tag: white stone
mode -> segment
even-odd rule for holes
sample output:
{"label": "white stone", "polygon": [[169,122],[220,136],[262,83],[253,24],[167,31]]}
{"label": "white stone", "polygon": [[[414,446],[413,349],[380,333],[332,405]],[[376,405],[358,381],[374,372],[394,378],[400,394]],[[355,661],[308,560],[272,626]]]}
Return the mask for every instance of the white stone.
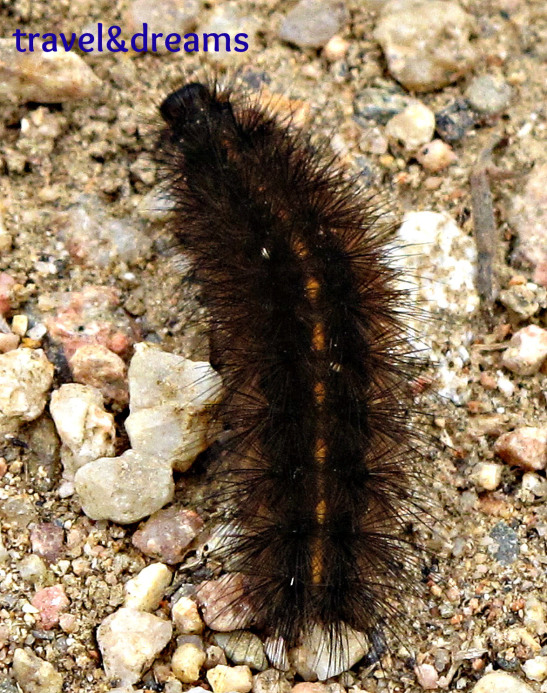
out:
{"label": "white stone", "polygon": [[547,632],[546,617],[546,611],[545,604],[535,597],[530,597],[525,601],[524,614],[524,625],[533,635],[543,635]]}
{"label": "white stone", "polygon": [[13,658],[13,674],[18,684],[25,693],[61,693],[63,682],[63,677],[54,668],[52,664],[39,658],[30,651],[22,648],[17,648],[14,653]]}
{"label": "white stone", "polygon": [[172,606],[172,618],[176,628],[180,633],[187,634],[200,634],[204,628],[204,624],[200,616],[196,603],[188,597],[182,597]]}
{"label": "white stone", "polygon": [[420,102],[410,105],[401,112],[392,117],[387,123],[385,131],[388,138],[391,142],[401,145],[408,152],[414,152],[421,146],[430,142],[433,136],[435,128],[435,116],[432,110]]}
{"label": "white stone", "polygon": [[538,371],[547,357],[547,330],[541,328],[535,325],[528,325],[515,333],[511,339],[508,348],[503,352],[502,362],[504,366],[513,372],[522,375],[532,375]]}
{"label": "white stone", "polygon": [[212,406],[217,403],[221,394],[221,378],[207,362],[195,362],[177,355],[161,351],[146,344],[136,344],[135,353],[129,368],[130,414],[125,424],[133,449],[141,454],[164,460],[179,471],[186,471],[199,453],[206,449],[219,432],[220,427],[212,421]]}
{"label": "white stone", "polygon": [[61,49],[54,52],[45,52],[38,50],[22,53],[17,50],[15,38],[1,38],[0,43],[0,101],[52,103],[57,103],[89,97],[96,93],[102,83],[78,54],[73,51],[68,52]]}
{"label": "white stone", "polygon": [[473,239],[463,232],[448,214],[429,211],[407,212],[398,231],[398,241],[406,247],[406,255],[398,260],[415,279],[418,298],[424,301],[433,309],[437,308],[458,315],[473,312],[479,305],[479,298],[475,287],[476,249]]}
{"label": "white stone", "polygon": [[94,387],[73,383],[63,385],[51,394],[50,411],[62,444],[61,457],[64,467],[65,478],[72,479],[79,468],[89,462],[102,457],[109,457],[115,455],[115,425],[113,415],[104,410],[102,393]]}
{"label": "white stone", "polygon": [[136,522],[158,510],[172,500],[174,492],[174,485],[171,468],[163,461],[142,456],[132,450],[128,450],[119,457],[111,458],[100,458],[85,465],[75,473],[75,489],[80,498],[82,509],[93,520],[106,519],[123,524]]}
{"label": "white stone", "polygon": [[522,489],[532,494],[537,498],[547,498],[547,480],[544,478],[533,472],[524,472],[522,479]]}
{"label": "white stone", "polygon": [[54,367],[48,360],[42,350],[33,350],[26,348],[19,348],[0,355],[0,434],[14,433],[22,423],[34,420],[43,412],[46,402],[46,395],[53,381]]}
{"label": "white stone", "polygon": [[102,622],[97,631],[97,639],[103,658],[103,663],[106,675],[109,679],[118,679],[122,685],[130,685],[136,683],[141,677],[143,671],[151,665],[155,658],[170,641],[172,633],[172,624],[148,613],[126,608],[121,608],[109,616]]}
{"label": "white stone", "polygon": [[178,647],[173,654],[171,662],[171,667],[174,675],[180,680],[185,683],[192,683],[198,680],[200,676],[200,671],[206,659],[206,655],[203,649],[194,643],[189,642],[183,644]]}
{"label": "white stone", "polygon": [[154,563],[141,570],[135,577],[130,579],[124,586],[125,594],[124,607],[130,608],[142,611],[152,611],[158,608],[167,588],[170,584],[172,579],[172,572],[164,563]]}
{"label": "white stone", "polygon": [[213,690],[213,693],[249,693],[252,688],[252,674],[250,668],[246,666],[239,666],[231,667],[223,665],[219,665],[207,671],[207,678]]}
{"label": "white stone", "polygon": [[315,675],[319,681],[323,681],[350,669],[355,664],[368,652],[368,646],[364,635],[347,626],[340,638],[340,643],[331,648],[328,642],[328,635],[317,625],[310,635],[302,639],[302,644],[290,651],[289,657],[298,674],[306,681],[312,680]]}
{"label": "white stone", "polygon": [[532,688],[518,678],[503,671],[497,671],[486,674],[478,681],[472,690],[472,693],[534,693]]}
{"label": "white stone", "polygon": [[486,490],[491,491],[497,489],[501,481],[503,466],[495,463],[483,462],[476,465],[473,474],[473,481],[479,486]]}
{"label": "white stone", "polygon": [[537,656],[525,661],[522,666],[524,672],[528,679],[541,682],[547,678],[547,656]]}

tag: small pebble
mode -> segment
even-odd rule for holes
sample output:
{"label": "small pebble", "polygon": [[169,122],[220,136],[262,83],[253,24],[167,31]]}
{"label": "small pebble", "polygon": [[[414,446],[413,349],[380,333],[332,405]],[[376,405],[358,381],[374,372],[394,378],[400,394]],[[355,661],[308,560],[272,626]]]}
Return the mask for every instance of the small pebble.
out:
{"label": "small pebble", "polygon": [[43,660],[27,649],[18,648],[14,650],[12,667],[15,679],[21,688],[26,693],[61,693],[63,685],[63,678],[49,662]]}
{"label": "small pebble", "polygon": [[475,117],[467,102],[463,100],[457,100],[436,113],[436,130],[439,136],[445,141],[449,143],[453,143],[458,142],[464,138],[466,134],[475,124]]}
{"label": "small pebble", "polygon": [[289,11],[282,22],[279,32],[279,38],[286,42],[291,43],[303,48],[319,48],[326,45],[330,39],[343,29],[349,20],[349,15],[344,0],[299,0],[295,6]]}
{"label": "small pebble", "polygon": [[159,559],[163,562],[172,565],[182,562],[191,544],[203,526],[203,521],[194,511],[174,506],[157,511],[148,519],[144,525],[133,534],[132,541],[133,545],[147,555]]}
{"label": "small pebble", "polygon": [[428,171],[435,172],[441,171],[449,166],[457,160],[457,158],[451,147],[440,139],[435,139],[421,147],[416,154],[416,158],[423,168]]}
{"label": "small pebble", "polygon": [[80,498],[82,508],[86,515],[94,520],[107,519],[123,524],[133,523],[157,511],[172,500],[174,492],[174,485],[171,468],[163,462],[156,459],[140,456],[132,450],[128,450],[119,457],[111,458],[100,458],[85,465],[77,471],[74,479],[75,489]]}
{"label": "small pebble", "polygon": [[489,536],[496,542],[498,546],[494,555],[496,560],[503,565],[507,566],[514,562],[518,557],[520,550],[518,535],[509,525],[502,521],[497,524],[491,531]]}
{"label": "small pebble", "polygon": [[87,194],[79,197],[76,204],[57,215],[58,237],[63,240],[71,256],[77,263],[107,268],[120,261],[130,264],[136,264],[150,256],[152,249],[152,241],[143,224],[137,219],[112,217],[99,197]]}
{"label": "small pebble", "polygon": [[424,690],[436,690],[438,687],[438,680],[439,678],[438,673],[433,665],[429,664],[422,664],[416,666],[414,670],[419,684]]}
{"label": "small pebble", "polygon": [[57,103],[88,98],[97,93],[102,83],[77,53],[61,50],[54,52],[43,52],[39,50],[22,53],[16,50],[16,40],[11,38],[1,38],[0,43],[0,101],[23,103],[27,102],[50,103]]}
{"label": "small pebble", "polygon": [[18,335],[11,333],[0,333],[0,353],[6,353],[15,350],[19,345],[20,339]]}
{"label": "small pebble", "polygon": [[423,104],[417,103],[409,106],[400,113],[396,115],[387,123],[385,131],[390,142],[402,147],[408,152],[415,152],[420,146],[430,142],[433,136],[435,125],[435,117],[433,112]]}
{"label": "small pebble", "polygon": [[329,647],[329,643],[326,641],[324,632],[317,626],[309,637],[303,639],[301,644],[290,652],[290,659],[298,674],[307,681],[316,679],[323,681],[350,669],[367,653],[368,647],[364,635],[348,627],[342,636],[342,649]]}
{"label": "small pebble", "polygon": [[259,673],[254,677],[253,686],[253,693],[290,693],[291,690],[291,686],[281,671],[271,668]]}
{"label": "small pebble", "polygon": [[181,681],[185,683],[193,683],[199,679],[200,675],[200,671],[206,659],[206,655],[203,649],[192,643],[184,643],[178,647],[172,655],[171,666],[174,675]]}
{"label": "small pebble", "polygon": [[483,676],[475,685],[472,690],[472,693],[534,693],[533,689],[518,678],[512,675],[502,671],[494,671]]}
{"label": "small pebble", "polygon": [[215,642],[222,648],[229,660],[238,665],[240,664],[249,666],[253,670],[263,671],[268,667],[268,663],[261,640],[254,634],[247,631],[237,631],[230,633],[216,633],[214,637]]}
{"label": "small pebble", "polygon": [[[211,34],[226,34],[232,38],[229,52],[227,42],[221,37],[218,42],[218,50],[214,38],[210,37],[207,43],[208,58],[218,63],[227,64],[237,60],[248,61],[250,53],[256,45],[256,34],[260,26],[258,19],[254,13],[242,14],[236,3],[225,2],[217,4],[204,24],[200,24],[200,32]],[[234,37],[241,32],[247,34],[247,38],[243,37],[249,47],[248,51],[237,52]]]}
{"label": "small pebble", "polygon": [[502,472],[503,466],[499,464],[482,462],[476,465],[472,476],[475,483],[480,487],[486,490],[491,491],[497,489],[501,481]]}
{"label": "small pebble", "polygon": [[511,311],[511,316],[521,321],[530,318],[539,312],[540,308],[547,308],[547,293],[544,287],[540,287],[530,282],[526,283],[513,285],[506,289],[501,291],[499,295],[499,300],[507,309]]}
{"label": "small pebble", "polygon": [[212,405],[217,402],[221,394],[221,379],[208,362],[193,361],[171,353],[164,352],[145,343],[135,344],[135,353],[129,366],[130,415],[126,420],[125,425],[133,449],[144,456],[152,456],[174,466],[177,471],[187,471],[199,453],[206,449],[221,429],[212,419]]}
{"label": "small pebble", "polygon": [[32,584],[43,584],[46,580],[48,573],[47,565],[45,563],[40,557],[34,554],[30,554],[25,556],[24,556],[18,565],[18,570],[23,580]]}
{"label": "small pebble", "polygon": [[396,2],[387,4],[376,26],[374,37],[380,44],[384,52],[389,70],[395,79],[411,91],[430,91],[441,88],[457,80],[472,68],[476,59],[476,53],[468,38],[475,25],[472,16],[467,13],[455,2],[445,2],[441,0],[418,1],[400,5]]}
{"label": "small pebble", "polygon": [[527,678],[533,681],[537,681],[541,682],[547,678],[547,656],[538,656],[523,662],[522,668]]}
{"label": "small pebble", "polygon": [[199,614],[196,603],[188,597],[183,596],[176,601],[172,608],[172,619],[178,632],[185,634],[201,634],[204,628],[204,624]]}
{"label": "small pebble", "polygon": [[466,91],[465,94],[469,102],[474,109],[480,112],[488,115],[492,115],[503,112],[509,106],[512,95],[512,89],[504,80],[490,75],[481,75],[473,78]]}
{"label": "small pebble", "polygon": [[249,601],[244,598],[247,593],[244,576],[238,573],[233,573],[216,580],[206,581],[200,585],[197,594],[198,601],[202,609],[202,617],[207,626],[213,630],[227,632],[245,628],[251,625],[253,620],[253,610]]}
{"label": "small pebble", "polygon": [[109,679],[119,679],[120,683],[126,685],[136,683],[141,677],[143,671],[150,666],[156,657],[171,639],[172,631],[172,624],[148,613],[125,608],[121,608],[102,621],[97,630],[97,639],[103,658],[103,663],[106,675]]}
{"label": "small pebble", "polygon": [[67,383],[51,394],[50,411],[62,443],[61,454],[65,477],[70,480],[81,466],[99,458],[113,456],[115,452],[115,424],[113,415],[105,411],[101,392],[97,388],[75,383]]}
{"label": "small pebble", "polygon": [[249,693],[252,688],[252,673],[248,666],[239,666],[231,667],[219,665],[207,671],[207,679],[213,689],[213,693]]}
{"label": "small pebble", "polygon": [[520,467],[526,470],[535,471],[544,469],[547,464],[547,428],[529,427],[522,427],[501,435],[496,441],[494,445],[494,452],[502,458],[508,464]]}
{"label": "small pebble", "polygon": [[78,347],[68,362],[76,382],[96,388],[101,391],[105,399],[114,401],[122,405],[127,404],[129,397],[126,365],[119,355],[100,344],[89,344]]}
{"label": "small pebble", "polygon": [[136,576],[132,578],[124,585],[125,597],[123,606],[141,611],[153,611],[157,609],[172,579],[172,573],[167,566],[161,563],[154,563],[141,570]]}
{"label": "small pebble", "polygon": [[25,348],[20,348],[0,355],[0,434],[15,433],[21,424],[38,418],[45,408],[47,393],[52,384],[54,369],[42,350],[33,350]]}
{"label": "small pebble", "polygon": [[504,352],[502,359],[503,365],[510,370],[519,375],[532,375],[538,372],[547,357],[547,330],[541,328],[535,325],[528,325],[515,333],[511,339],[507,348]]}
{"label": "small pebble", "polygon": [[401,112],[409,106],[413,104],[419,103],[416,98],[411,97],[400,89],[400,87],[391,86],[389,87],[366,87],[359,92],[354,101],[354,110],[357,117],[366,121],[374,121],[375,123],[384,125],[394,116]]}
{"label": "small pebble", "polygon": [[39,610],[40,625],[45,630],[49,630],[59,624],[61,612],[67,609],[70,603],[66,595],[64,585],[59,584],[41,589],[36,593],[30,603]]}
{"label": "small pebble", "polygon": [[62,527],[54,523],[41,523],[32,528],[30,535],[30,539],[33,553],[46,560],[51,563],[56,563],[65,551],[64,540],[64,531]]}
{"label": "small pebble", "polygon": [[28,325],[28,316],[21,314],[16,314],[12,319],[11,328],[12,332],[20,337],[23,337],[27,331]]}
{"label": "small pebble", "polygon": [[525,601],[524,612],[524,625],[532,634],[541,636],[547,633],[546,612],[546,604],[535,597],[530,597]]}
{"label": "small pebble", "polygon": [[324,47],[323,54],[328,61],[333,62],[344,59],[347,53],[349,46],[349,42],[340,36],[333,36]]}
{"label": "small pebble", "polygon": [[547,498],[547,480],[532,472],[524,472],[522,479],[522,489],[527,492],[531,493],[535,497],[539,499],[543,499]]}
{"label": "small pebble", "polygon": [[13,298],[13,294],[16,283],[14,279],[10,275],[5,272],[0,272],[0,316],[7,314],[10,311]]}

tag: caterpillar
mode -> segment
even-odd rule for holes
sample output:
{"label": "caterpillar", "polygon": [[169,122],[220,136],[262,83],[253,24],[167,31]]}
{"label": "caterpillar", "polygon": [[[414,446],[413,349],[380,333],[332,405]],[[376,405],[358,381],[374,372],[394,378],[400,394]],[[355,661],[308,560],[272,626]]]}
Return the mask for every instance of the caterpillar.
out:
{"label": "caterpillar", "polygon": [[412,384],[422,366],[406,326],[410,300],[391,255],[393,229],[373,197],[328,153],[327,144],[314,144],[310,135],[249,97],[218,85],[190,82],[168,96],[159,108],[166,125],[160,135],[157,160],[173,205],[172,232],[191,263],[209,314],[209,328],[214,364],[222,376],[225,391],[215,415],[229,433],[222,444],[228,464],[224,495],[228,497],[233,531],[225,546],[230,571],[242,574],[257,625],[271,638],[293,648],[319,627],[333,651],[342,646],[347,625],[363,634],[373,649],[377,633],[394,628],[419,577],[419,555],[410,527],[422,512],[416,463],[420,455],[420,436],[413,423],[414,400]]}

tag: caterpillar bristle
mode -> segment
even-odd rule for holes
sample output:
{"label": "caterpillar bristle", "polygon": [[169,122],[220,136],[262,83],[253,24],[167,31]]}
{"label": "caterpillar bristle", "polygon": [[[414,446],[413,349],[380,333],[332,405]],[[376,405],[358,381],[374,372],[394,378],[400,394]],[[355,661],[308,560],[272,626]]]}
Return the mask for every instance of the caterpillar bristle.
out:
{"label": "caterpillar bristle", "polygon": [[[383,639],[377,633],[397,631],[409,594],[419,592],[420,550],[408,527],[423,520],[425,509],[417,466],[426,440],[412,422],[416,414],[412,386],[423,365],[405,322],[412,303],[392,257],[393,222],[388,220],[384,204],[345,172],[323,145],[318,146],[288,118],[272,114],[257,100],[211,83],[192,82],[167,97],[159,109],[167,125],[159,137],[158,167],[174,205],[172,230],[184,254],[190,258],[208,313],[214,365],[223,377],[224,394],[215,415],[231,433],[224,441],[224,484],[218,498],[227,504],[233,529],[221,554],[230,572],[244,575],[245,593],[256,623],[281,660],[279,643],[289,649],[321,632],[334,660],[343,665],[348,628],[362,634],[372,652]],[[230,607],[242,596],[227,594]]]}

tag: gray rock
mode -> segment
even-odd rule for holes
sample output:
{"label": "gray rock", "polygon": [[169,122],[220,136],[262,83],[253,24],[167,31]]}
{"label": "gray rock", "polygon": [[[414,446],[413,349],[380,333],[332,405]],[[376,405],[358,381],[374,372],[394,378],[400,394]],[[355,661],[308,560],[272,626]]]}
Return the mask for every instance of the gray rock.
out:
{"label": "gray rock", "polygon": [[401,91],[392,87],[381,88],[375,87],[367,87],[362,90],[354,100],[354,111],[357,117],[368,120],[372,120],[380,124],[385,124],[394,116],[399,113],[412,104],[417,102],[417,99],[413,98]]}
{"label": "gray rock", "polygon": [[392,0],[385,7],[373,35],[383,49],[391,74],[409,90],[422,92],[438,89],[457,80],[472,68],[476,59],[475,50],[469,42],[469,38],[473,25],[473,18],[462,9],[456,2],[446,2],[442,0],[414,0],[407,2]]}
{"label": "gray rock", "polygon": [[214,635],[214,640],[224,651],[227,657],[236,665],[246,665],[255,670],[264,671],[268,666],[268,662],[266,658],[261,640],[255,635],[247,631],[235,631],[231,633],[218,633]]}
{"label": "gray rock", "polygon": [[517,559],[520,550],[518,536],[516,532],[504,522],[500,522],[490,531],[490,537],[497,542],[498,548],[495,554],[496,560],[503,565],[509,565]]}
{"label": "gray rock", "polygon": [[470,108],[469,104],[464,100],[457,100],[436,113],[436,129],[439,136],[445,141],[451,143],[457,142],[464,138],[466,134],[475,124],[475,116]]}
{"label": "gray rock", "polygon": [[491,75],[483,75],[474,78],[470,84],[466,91],[466,96],[473,108],[479,112],[491,115],[503,112],[508,106],[511,100],[512,94],[512,88],[504,81]]}
{"label": "gray rock", "polygon": [[[148,44],[144,48],[142,40],[136,41],[137,48],[144,50],[152,51],[151,32],[163,33],[163,37],[158,40],[156,45],[158,52],[169,52],[165,45],[165,37],[172,33],[178,33],[182,35],[192,30],[196,24],[202,4],[201,0],[156,0],[152,2],[148,0],[133,0],[126,14],[127,31],[133,34],[143,31],[143,23],[148,23]],[[178,44],[182,51],[182,45]]]}
{"label": "gray rock", "polygon": [[304,48],[319,48],[323,46],[346,25],[349,19],[349,14],[344,2],[340,0],[301,0],[286,14],[279,31],[279,38],[285,41]]}

